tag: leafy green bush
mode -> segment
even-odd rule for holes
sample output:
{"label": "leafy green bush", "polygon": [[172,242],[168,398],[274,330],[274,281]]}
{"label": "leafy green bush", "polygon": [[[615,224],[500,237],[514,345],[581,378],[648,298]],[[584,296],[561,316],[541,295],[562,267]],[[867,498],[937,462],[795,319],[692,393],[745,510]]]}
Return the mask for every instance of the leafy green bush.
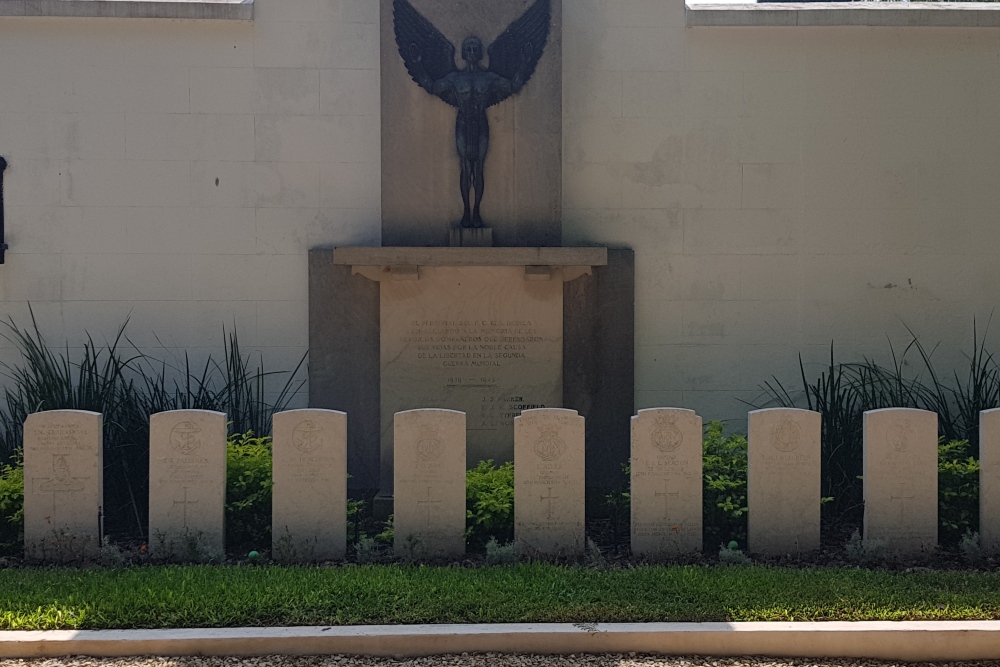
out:
{"label": "leafy green bush", "polygon": [[705,545],[714,545],[732,540],[745,543],[747,531],[747,440],[745,435],[723,435],[723,423],[711,421],[706,427],[703,445],[704,486],[703,491],[704,535]]}
{"label": "leafy green bush", "polygon": [[979,525],[979,485],[980,463],[971,454],[969,440],[959,440],[946,442],[943,438],[939,446],[939,469],[938,473],[939,501],[939,542],[943,545],[954,545],[959,543],[963,535],[976,531]]}
{"label": "leafy green bush", "polygon": [[24,488],[24,473],[22,461],[19,450],[12,461],[8,464],[0,464],[0,554],[19,554],[23,544],[23,510]]}
{"label": "leafy green bush", "polygon": [[226,531],[227,547],[230,552],[266,548],[270,545],[272,500],[272,454],[270,437],[256,437],[252,430],[245,433],[230,436],[227,447]]}
{"label": "leafy green bush", "polygon": [[470,546],[484,546],[492,536],[501,543],[513,541],[514,523],[514,466],[512,461],[496,467],[493,460],[481,461],[477,466],[467,472],[467,540]]}

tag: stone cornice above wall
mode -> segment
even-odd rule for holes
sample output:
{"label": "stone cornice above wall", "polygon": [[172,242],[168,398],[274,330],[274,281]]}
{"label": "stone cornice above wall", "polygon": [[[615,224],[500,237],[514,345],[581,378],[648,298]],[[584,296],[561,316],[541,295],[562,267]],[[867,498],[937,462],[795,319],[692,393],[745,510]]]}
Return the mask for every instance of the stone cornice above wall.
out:
{"label": "stone cornice above wall", "polygon": [[216,0],[206,1],[171,0],[0,0],[0,16],[59,17],[131,18],[158,19],[190,19],[253,20],[253,0],[239,1]]}
{"label": "stone cornice above wall", "polygon": [[893,27],[1000,27],[1000,2],[813,2],[795,3],[774,2],[770,3],[725,4],[686,3],[686,25],[690,27],[734,26],[756,27],[767,26],[858,26]]}

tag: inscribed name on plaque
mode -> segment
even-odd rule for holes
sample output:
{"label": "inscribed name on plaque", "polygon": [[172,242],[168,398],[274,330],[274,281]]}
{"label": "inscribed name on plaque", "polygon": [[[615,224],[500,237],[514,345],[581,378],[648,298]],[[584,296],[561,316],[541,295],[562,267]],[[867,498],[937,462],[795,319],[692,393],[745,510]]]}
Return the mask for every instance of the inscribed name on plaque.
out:
{"label": "inscribed name on plaque", "polygon": [[99,530],[103,491],[102,415],[94,412],[63,410],[30,414],[24,424],[24,540],[26,557],[33,560],[64,561],[95,555],[99,549]]}
{"label": "inscribed name on plaque", "polygon": [[515,540],[520,553],[529,555],[560,556],[581,554],[584,548],[585,494],[585,419],[572,410],[554,409],[528,410],[515,419]]}
{"label": "inscribed name on plaque", "polygon": [[467,416],[468,463],[475,466],[481,460],[508,461],[512,459],[513,420],[522,410],[562,405],[563,283],[558,277],[539,281],[525,280],[524,267],[419,267],[419,280],[381,281],[382,492],[392,488],[393,414],[419,408],[442,408],[464,412]]}
{"label": "inscribed name on plaque", "polygon": [[938,438],[937,415],[933,412],[911,409],[884,409],[866,412],[864,416],[864,465],[863,478],[865,539],[884,540],[890,550],[909,555],[936,547],[938,526]]}
{"label": "inscribed name on plaque", "polygon": [[702,419],[691,410],[675,409],[651,409],[642,411],[632,418],[631,493],[631,528],[633,553],[653,559],[700,551],[702,546]]}
{"label": "inscribed name on plaque", "polygon": [[273,416],[272,553],[275,559],[284,562],[306,562],[343,559],[346,551],[347,472],[346,463],[347,414],[328,410],[309,409],[280,412]]}

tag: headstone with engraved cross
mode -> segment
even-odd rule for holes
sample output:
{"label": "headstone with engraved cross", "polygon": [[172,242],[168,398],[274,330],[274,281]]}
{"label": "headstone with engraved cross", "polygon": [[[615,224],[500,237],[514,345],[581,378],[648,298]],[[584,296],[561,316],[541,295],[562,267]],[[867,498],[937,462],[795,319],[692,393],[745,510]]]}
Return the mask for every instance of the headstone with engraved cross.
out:
{"label": "headstone with engraved cross", "polygon": [[465,549],[466,501],[466,414],[458,411],[435,409],[422,409],[397,413],[394,418],[394,549],[397,557],[424,559],[462,557]]}
{"label": "headstone with engraved cross", "polygon": [[821,466],[821,438],[822,418],[819,413],[800,409],[778,408],[750,412],[748,427],[748,550],[754,553],[776,556],[808,552],[820,548]]}
{"label": "headstone with engraved cross", "polygon": [[347,416],[344,412],[311,409],[280,412],[273,416],[272,556],[277,560],[287,562],[303,562],[343,559],[346,551],[347,474],[346,460]]}
{"label": "headstone with engraved cross", "polygon": [[152,415],[150,421],[150,488],[149,511],[149,551],[153,557],[191,560],[206,560],[224,555],[224,509],[226,482],[226,458],[227,416],[220,412],[188,410],[163,412]]}
{"label": "headstone with engraved cross", "polygon": [[982,548],[985,553],[993,555],[1000,553],[1000,409],[992,409],[980,413],[980,522],[980,535]]}
{"label": "headstone with engraved cross", "polygon": [[647,558],[658,559],[700,551],[702,546],[702,419],[690,410],[667,408],[642,410],[632,418],[631,470],[631,529],[633,554]]}
{"label": "headstone with engraved cross", "polygon": [[572,410],[556,409],[537,409],[523,411],[514,422],[515,499],[515,539],[519,553],[532,556],[557,556],[582,554],[585,544],[585,419]]}
{"label": "headstone with engraved cross", "polygon": [[30,414],[24,424],[24,541],[26,559],[63,562],[96,555],[100,545],[100,516],[103,496],[102,415],[98,413],[72,410],[61,410]]}
{"label": "headstone with engraved cross", "polygon": [[885,540],[888,549],[905,554],[914,554],[934,548],[937,542],[938,520],[938,432],[937,415],[933,412],[911,409],[884,409],[866,412],[864,416],[864,470],[863,474],[864,506],[864,538]]}

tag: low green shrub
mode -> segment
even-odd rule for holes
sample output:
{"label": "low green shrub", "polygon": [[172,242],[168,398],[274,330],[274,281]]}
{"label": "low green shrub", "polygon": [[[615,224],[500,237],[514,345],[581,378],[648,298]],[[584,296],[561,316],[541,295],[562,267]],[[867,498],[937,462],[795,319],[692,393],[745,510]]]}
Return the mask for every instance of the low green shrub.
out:
{"label": "low green shrub", "polygon": [[23,511],[24,489],[24,471],[19,449],[9,464],[0,464],[0,555],[10,555],[19,554],[23,545]]}
{"label": "low green shrub", "polygon": [[745,435],[723,435],[723,423],[715,421],[706,426],[703,447],[703,483],[704,539],[706,545],[725,543],[734,540],[740,543],[745,543],[747,532],[747,440]]}
{"label": "low green shrub", "polygon": [[231,436],[227,444],[226,534],[227,548],[230,552],[269,548],[271,540],[272,484],[272,464],[271,437],[256,437],[253,431]]}
{"label": "low green shrub", "polygon": [[514,523],[514,467],[512,461],[496,467],[493,460],[481,461],[475,468],[467,471],[467,541],[471,548],[484,548],[491,537],[502,543],[507,543],[513,541]]}
{"label": "low green shrub", "polygon": [[939,468],[938,472],[939,500],[939,543],[948,546],[958,545],[964,535],[977,530],[979,525],[979,485],[980,463],[971,454],[969,440],[957,440],[946,443],[943,438],[939,446]]}

